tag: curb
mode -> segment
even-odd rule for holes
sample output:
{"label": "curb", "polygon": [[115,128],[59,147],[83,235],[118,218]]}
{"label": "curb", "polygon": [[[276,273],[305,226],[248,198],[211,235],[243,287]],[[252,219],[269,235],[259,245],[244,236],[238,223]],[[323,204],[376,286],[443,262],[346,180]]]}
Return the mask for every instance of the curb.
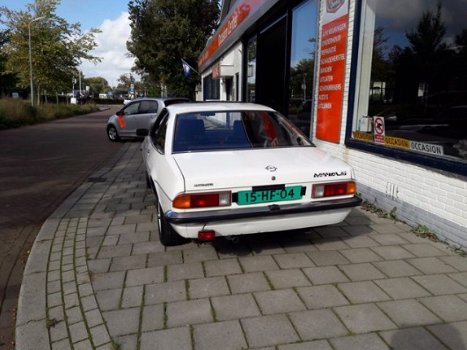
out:
{"label": "curb", "polygon": [[[75,189],[65,200],[50,216],[43,224],[36,238],[27,261],[23,276],[18,302],[15,341],[17,350],[38,349],[51,349],[49,332],[50,324],[54,320],[49,318],[47,306],[50,302],[47,293],[48,282],[55,282],[60,286],[60,270],[56,281],[51,281],[49,266],[52,254],[61,254],[52,246],[58,236],[57,232],[60,228],[61,222],[92,185],[93,179],[101,179],[107,175],[110,176],[105,180],[110,185],[117,178],[112,172],[116,166],[129,151],[135,151],[136,146],[139,150],[139,145],[132,143],[126,143],[113,158],[101,168],[88,177],[88,180]],[[68,235],[75,242],[73,254],[75,271],[80,283],[76,287],[81,297],[85,293],[88,297],[94,294],[88,273],[86,260],[85,231],[80,226],[85,220],[81,218],[73,234],[63,232],[61,242],[66,241]],[[110,337],[106,328],[100,336],[110,342]],[[117,169],[119,174],[124,168]],[[63,263],[61,259],[55,263]]]}

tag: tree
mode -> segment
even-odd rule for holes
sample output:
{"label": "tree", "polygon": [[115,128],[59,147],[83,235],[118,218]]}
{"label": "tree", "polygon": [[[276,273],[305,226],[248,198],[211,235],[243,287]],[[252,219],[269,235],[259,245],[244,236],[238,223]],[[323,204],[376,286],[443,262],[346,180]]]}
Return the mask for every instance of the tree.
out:
{"label": "tree", "polygon": [[89,86],[92,93],[97,93],[95,94],[104,93],[110,90],[110,87],[108,82],[105,78],[101,77],[91,77],[83,79],[83,82],[85,86]]}
{"label": "tree", "polygon": [[[57,16],[55,12],[60,0],[36,0],[26,6],[26,11],[14,11],[4,7],[0,7],[0,12],[3,16],[1,23],[5,25],[10,33],[10,40],[5,46],[5,53],[7,57],[6,66],[6,71],[17,75],[19,86],[24,87],[29,87],[29,63],[28,28],[31,27],[31,50],[34,84],[37,88],[36,91],[61,92],[69,90],[73,75],[77,76],[77,68],[82,60],[89,60],[96,62],[101,60],[90,53],[96,45],[94,35],[100,31],[93,29],[83,35],[79,23],[69,24],[64,18]],[[43,16],[43,19],[32,22],[30,21]]]}
{"label": "tree", "polygon": [[9,42],[9,35],[8,31],[4,30],[5,31],[0,31],[0,96],[7,95],[12,92],[16,84],[16,78],[14,74],[9,74],[5,72],[6,68],[6,64],[7,58],[6,54],[4,53],[4,49],[5,45]]}
{"label": "tree", "polygon": [[180,0],[176,1],[170,0],[130,0],[129,5],[131,28],[131,37],[127,44],[127,48],[135,57],[135,68],[137,72],[147,74],[152,84],[166,85],[169,94],[193,98],[195,85],[199,83],[200,78],[197,74],[193,74],[188,78],[183,77],[181,59],[187,61],[190,65],[194,66],[208,38],[216,28],[219,16],[218,0]]}

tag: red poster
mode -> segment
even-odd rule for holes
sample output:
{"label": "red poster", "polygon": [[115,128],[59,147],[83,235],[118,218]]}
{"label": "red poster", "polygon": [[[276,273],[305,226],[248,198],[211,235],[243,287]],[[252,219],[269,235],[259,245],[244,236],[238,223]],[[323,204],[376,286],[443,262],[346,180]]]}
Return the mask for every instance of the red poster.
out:
{"label": "red poster", "polygon": [[335,5],[340,5],[345,14],[335,19],[325,23],[322,27],[322,34],[320,46],[320,64],[319,69],[316,132],[316,137],[320,139],[336,143],[339,143],[340,137],[343,96],[346,56],[348,26],[347,1],[328,1],[332,6],[327,6],[328,16],[332,18],[336,11],[330,13],[330,8],[335,9]]}

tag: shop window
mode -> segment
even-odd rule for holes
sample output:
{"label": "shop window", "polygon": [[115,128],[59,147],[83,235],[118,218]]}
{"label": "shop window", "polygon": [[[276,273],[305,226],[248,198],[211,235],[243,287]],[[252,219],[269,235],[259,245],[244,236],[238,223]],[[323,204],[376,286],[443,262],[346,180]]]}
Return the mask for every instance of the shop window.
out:
{"label": "shop window", "polygon": [[247,50],[247,81],[246,98],[247,102],[256,102],[256,58],[257,46],[256,37],[248,41]]}
{"label": "shop window", "polygon": [[288,116],[302,131],[309,135],[310,131],[314,75],[317,21],[317,8],[316,1],[312,0],[307,0],[292,10],[291,52],[290,57],[289,95]]}
{"label": "shop window", "polygon": [[203,98],[205,101],[208,100],[219,100],[220,98],[220,80],[218,79],[213,79],[211,74],[209,74],[209,75],[203,78]]}
{"label": "shop window", "polygon": [[410,152],[412,158],[417,159],[417,155],[448,161],[467,163],[467,25],[465,19],[465,2],[460,0],[440,2],[430,1],[416,1],[362,0],[358,62],[355,99],[351,138],[389,150],[394,149]]}

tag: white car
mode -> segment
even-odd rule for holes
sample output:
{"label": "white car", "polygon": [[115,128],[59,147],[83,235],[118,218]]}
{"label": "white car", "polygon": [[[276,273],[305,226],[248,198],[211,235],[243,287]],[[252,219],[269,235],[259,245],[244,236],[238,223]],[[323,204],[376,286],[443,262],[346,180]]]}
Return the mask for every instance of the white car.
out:
{"label": "white car", "polygon": [[229,236],[296,229],[333,224],[343,221],[354,206],[358,206],[362,202],[356,195],[356,185],[354,172],[348,164],[315,147],[307,137],[287,119],[271,108],[255,104],[218,102],[214,103],[191,103],[171,105],[161,111],[150,130],[138,129],[139,136],[146,136],[142,144],[142,153],[147,174],[147,182],[156,194],[160,239],[163,245],[177,245],[188,239],[208,241],[220,236]]}

